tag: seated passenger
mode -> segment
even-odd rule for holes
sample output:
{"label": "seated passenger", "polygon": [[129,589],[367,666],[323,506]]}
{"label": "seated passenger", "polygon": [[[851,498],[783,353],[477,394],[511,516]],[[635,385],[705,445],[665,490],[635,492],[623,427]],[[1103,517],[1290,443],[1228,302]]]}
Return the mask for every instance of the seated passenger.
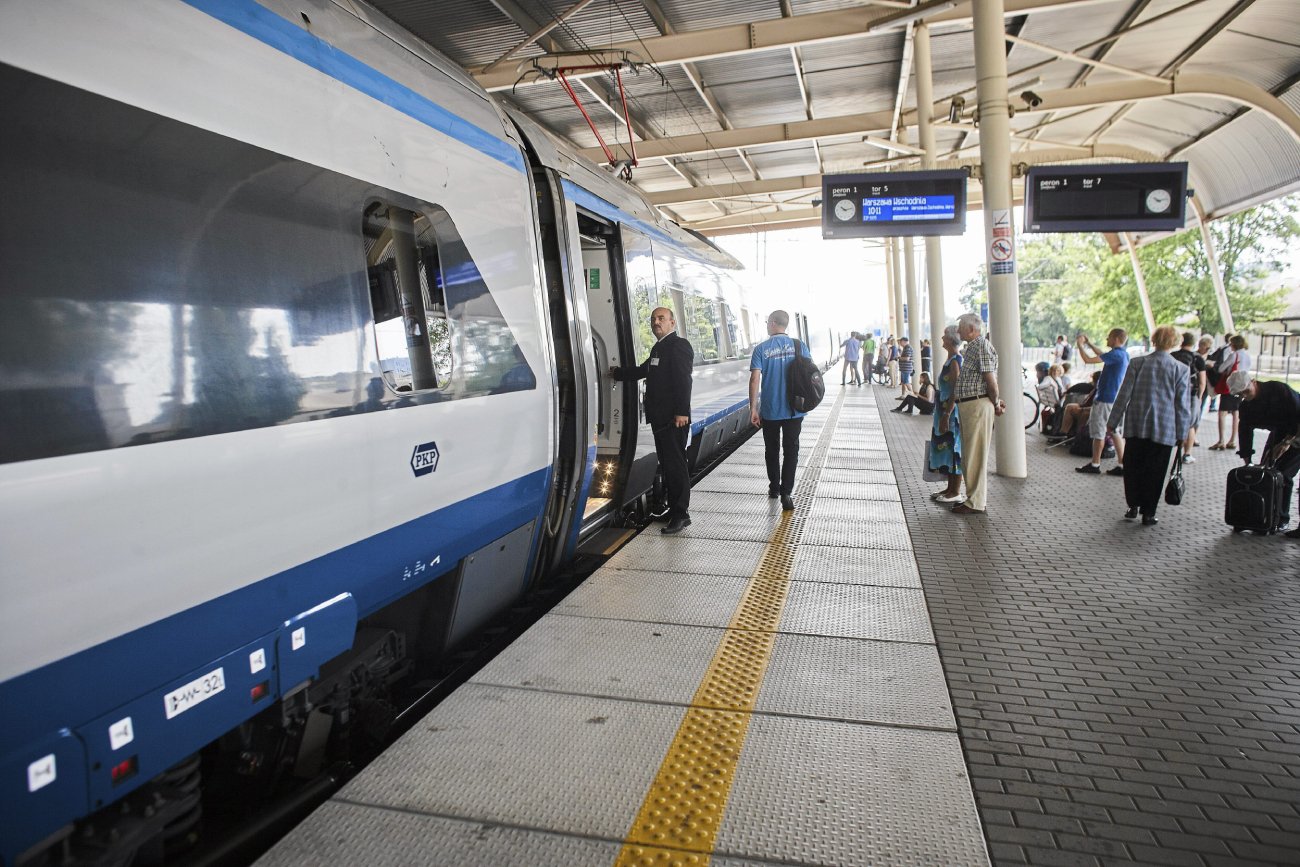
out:
{"label": "seated passenger", "polygon": [[1072,386],[1072,378],[1070,373],[1071,369],[1071,363],[1067,361],[1062,361],[1060,365],[1062,372],[1060,378],[1063,391],[1068,391]]}
{"label": "seated passenger", "polygon": [[[1050,442],[1057,443],[1072,437],[1081,426],[1086,425],[1090,417],[1092,404],[1096,391],[1096,385],[1101,375],[1100,370],[1091,374],[1091,386],[1086,386],[1082,383],[1071,387],[1063,400],[1062,418],[1057,434],[1048,437]],[[1084,392],[1085,387],[1086,391],[1084,398],[1075,402],[1076,396]]]}
{"label": "seated passenger", "polygon": [[899,406],[891,410],[890,412],[912,414],[914,409],[919,411],[923,415],[932,415],[935,405],[935,391],[928,372],[923,371],[920,375],[916,393],[906,396]]}
{"label": "seated passenger", "polygon": [[[1055,433],[1057,417],[1064,392],[1060,379],[1062,368],[1060,364],[1054,364],[1048,367],[1045,362],[1041,362],[1036,367],[1039,377],[1036,389],[1042,412],[1041,419],[1041,428],[1044,433]],[[1046,366],[1046,370],[1040,370]]]}

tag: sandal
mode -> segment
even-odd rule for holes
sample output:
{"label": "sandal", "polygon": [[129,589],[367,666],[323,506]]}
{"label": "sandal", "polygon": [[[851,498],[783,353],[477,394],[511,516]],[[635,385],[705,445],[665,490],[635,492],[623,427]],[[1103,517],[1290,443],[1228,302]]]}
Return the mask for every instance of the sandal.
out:
{"label": "sandal", "polygon": [[1207,450],[1225,450],[1226,447],[1224,445],[1216,443],[1216,444],[1209,446]]}
{"label": "sandal", "polygon": [[1238,447],[1235,442],[1230,442],[1224,446],[1224,450],[1234,450]]}

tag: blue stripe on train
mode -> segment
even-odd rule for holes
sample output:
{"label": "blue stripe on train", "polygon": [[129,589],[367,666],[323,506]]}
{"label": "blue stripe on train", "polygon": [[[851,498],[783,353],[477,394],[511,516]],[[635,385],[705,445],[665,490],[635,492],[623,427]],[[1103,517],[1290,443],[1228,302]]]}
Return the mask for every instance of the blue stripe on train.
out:
{"label": "blue stripe on train", "polygon": [[[58,729],[79,725],[282,626],[289,619],[343,593],[352,593],[362,618],[452,569],[461,558],[540,516],[545,502],[549,469],[543,468],[507,483],[159,621],[0,684],[0,722],[9,745],[20,745]],[[404,569],[417,562],[425,563],[440,557],[439,567],[406,578]]]}
{"label": "blue stripe on train", "polygon": [[181,0],[189,5],[388,106],[521,172],[526,168],[519,147],[469,122],[283,18],[249,0]]}

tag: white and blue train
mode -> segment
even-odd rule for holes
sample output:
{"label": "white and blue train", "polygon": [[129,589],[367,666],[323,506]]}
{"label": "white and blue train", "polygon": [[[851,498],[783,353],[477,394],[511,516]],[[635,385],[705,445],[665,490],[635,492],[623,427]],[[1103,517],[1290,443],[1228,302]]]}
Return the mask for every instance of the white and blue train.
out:
{"label": "white and blue train", "polygon": [[[585,535],[644,506],[655,485],[655,459],[635,388],[609,380],[607,368],[645,357],[650,308],[669,305],[697,353],[692,458],[697,468],[746,427],[747,359],[768,307],[752,307],[731,275],[738,263],[706,241],[661,218],[634,189],[567,152],[527,119],[509,115],[458,68],[365,5],[314,0],[63,0],[0,3],[0,719],[0,858],[10,866],[82,841],[115,858],[191,821],[199,761],[254,778],[310,773],[330,747],[384,713],[393,681],[419,674],[572,556]],[[799,334],[829,360],[832,340],[798,316]]]}

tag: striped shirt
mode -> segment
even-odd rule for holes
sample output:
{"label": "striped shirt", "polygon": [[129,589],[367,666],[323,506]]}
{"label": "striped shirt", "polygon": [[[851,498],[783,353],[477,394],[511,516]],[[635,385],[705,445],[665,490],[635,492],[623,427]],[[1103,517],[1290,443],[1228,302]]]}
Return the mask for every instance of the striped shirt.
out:
{"label": "striped shirt", "polygon": [[962,362],[955,392],[955,399],[959,401],[968,398],[981,396],[987,394],[987,387],[983,374],[990,373],[996,374],[998,369],[998,356],[996,351],[982,335],[968,342],[962,353]]}
{"label": "striped shirt", "polygon": [[899,354],[898,361],[900,373],[911,375],[915,366],[913,360],[914,355],[912,347],[909,345],[902,348]]}

